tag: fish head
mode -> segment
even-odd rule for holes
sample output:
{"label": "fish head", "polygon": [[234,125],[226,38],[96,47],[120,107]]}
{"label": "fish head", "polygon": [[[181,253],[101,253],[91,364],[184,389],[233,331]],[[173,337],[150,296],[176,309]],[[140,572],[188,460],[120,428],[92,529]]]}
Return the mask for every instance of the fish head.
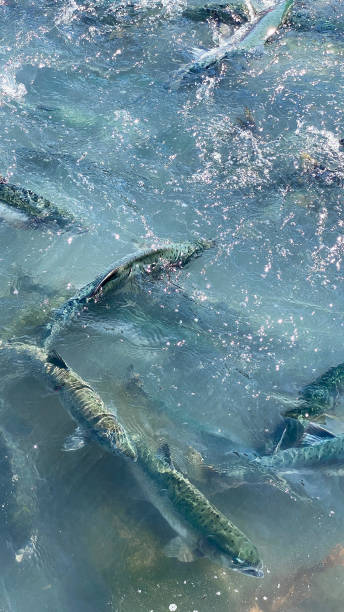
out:
{"label": "fish head", "polygon": [[326,408],[331,401],[329,392],[327,388],[322,386],[309,386],[304,389],[302,395],[303,399],[311,405],[312,412],[315,410],[324,412],[324,405]]}
{"label": "fish head", "polygon": [[232,553],[229,547],[219,545],[215,537],[209,536],[201,541],[199,545],[199,548],[203,555],[208,558],[217,565],[235,571],[240,572],[248,576],[256,577],[257,578],[264,577],[263,564],[259,558],[257,548],[247,539],[240,548],[240,556]]}
{"label": "fish head", "polygon": [[175,259],[183,265],[189,262],[191,258],[199,256],[202,252],[215,246],[215,240],[202,239],[198,239],[193,242],[188,242],[177,244],[175,246]]}

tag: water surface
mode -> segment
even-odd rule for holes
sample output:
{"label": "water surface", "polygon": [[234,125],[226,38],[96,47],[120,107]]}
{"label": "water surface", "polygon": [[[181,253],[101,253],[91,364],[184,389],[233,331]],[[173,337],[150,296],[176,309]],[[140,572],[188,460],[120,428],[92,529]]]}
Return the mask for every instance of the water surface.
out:
{"label": "water surface", "polygon": [[[344,43],[336,29],[316,27],[285,28],[267,46],[264,55],[234,56],[215,68],[171,88],[174,71],[191,59],[190,48],[216,45],[220,35],[218,23],[194,22],[182,16],[187,2],[139,2],[108,12],[115,3],[103,1],[0,1],[1,29],[0,109],[2,124],[0,146],[1,174],[14,184],[29,188],[74,213],[91,231],[81,234],[29,228],[22,219],[3,219],[0,225],[0,324],[4,337],[13,336],[13,326],[28,309],[48,310],[56,295],[67,296],[125,255],[164,239],[216,238],[216,247],[170,278],[127,288],[91,308],[61,332],[55,347],[118,414],[123,424],[159,441],[167,439],[176,458],[192,479],[193,471],[185,458],[192,447],[209,463],[225,465],[232,448],[264,449],[281,420],[279,402],[269,396],[273,391],[295,396],[300,388],[343,359],[343,202],[344,152],[338,143],[343,134],[344,90],[342,86]],[[245,487],[217,492],[207,483],[202,490],[256,543],[264,562],[265,578],[259,581],[224,570],[203,559],[188,565],[164,556],[163,547],[174,534],[141,493],[122,458],[105,455],[93,444],[76,453],[62,453],[63,441],[75,426],[57,399],[18,364],[1,365],[1,427],[16,463],[5,465],[1,496],[10,507],[0,526],[2,571],[0,595],[1,609],[8,611],[165,611],[286,610],[342,611],[343,571],[338,563],[314,574],[307,596],[290,597],[278,607],[273,601],[291,581],[301,593],[302,571],[322,561],[343,539],[343,489],[341,477],[326,479],[315,471],[306,478],[306,489],[316,500],[309,503],[297,501],[270,486]],[[306,153],[337,174],[339,181],[324,181],[303,170],[301,153]],[[18,483],[28,511],[18,517],[10,485],[13,477]],[[16,338],[33,341],[35,324],[15,327]],[[242,125],[247,107],[254,117],[255,129]],[[134,372],[139,387],[127,386]],[[146,399],[137,399],[138,387]]]}

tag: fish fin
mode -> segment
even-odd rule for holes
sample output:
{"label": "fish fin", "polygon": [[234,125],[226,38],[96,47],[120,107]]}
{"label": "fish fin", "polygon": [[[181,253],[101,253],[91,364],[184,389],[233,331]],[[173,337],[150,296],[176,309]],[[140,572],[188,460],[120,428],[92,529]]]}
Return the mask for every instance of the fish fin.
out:
{"label": "fish fin", "polygon": [[82,428],[79,425],[72,434],[68,435],[63,445],[62,450],[67,452],[79,450],[85,446],[87,442],[87,436]]}
{"label": "fish fin", "polygon": [[309,446],[320,443],[327,439],[335,438],[337,436],[325,428],[315,423],[311,422],[307,427],[304,434],[299,442],[299,446]]}
{"label": "fish fin", "polygon": [[190,53],[192,57],[194,60],[198,60],[204,52],[208,51],[207,50],[203,48],[194,47],[190,49]]}
{"label": "fish fin", "polygon": [[63,359],[56,350],[51,350],[48,354],[48,361],[52,364],[60,368],[68,370],[69,368]]}
{"label": "fish fin", "polygon": [[272,454],[275,455],[280,449],[287,430],[287,427],[285,427],[283,431],[279,441],[276,446]]}
{"label": "fish fin", "polygon": [[174,467],[171,456],[169,445],[165,442],[158,448],[157,455],[158,457],[172,468],[174,468]]}
{"label": "fish fin", "polygon": [[165,546],[163,550],[166,556],[170,557],[174,557],[183,562],[191,562],[195,560],[199,555],[188,546],[187,542],[179,536],[175,536],[177,537],[172,538],[169,543]]}

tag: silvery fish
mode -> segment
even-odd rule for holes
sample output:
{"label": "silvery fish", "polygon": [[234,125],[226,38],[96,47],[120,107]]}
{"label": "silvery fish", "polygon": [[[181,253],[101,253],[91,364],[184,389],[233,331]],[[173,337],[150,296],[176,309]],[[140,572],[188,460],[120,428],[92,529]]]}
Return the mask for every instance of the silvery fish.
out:
{"label": "silvery fish", "polygon": [[[308,436],[312,444],[300,447],[286,449],[269,456],[258,457],[252,461],[257,464],[262,468],[275,471],[279,473],[288,472],[295,470],[299,471],[304,469],[331,465],[344,462],[344,435],[340,436],[333,436],[326,440],[314,442],[315,437]],[[304,442],[308,442],[307,434]]]}
{"label": "silvery fish", "polygon": [[260,14],[254,15],[251,21],[241,26],[229,39],[225,39],[220,46],[214,48],[209,50],[194,50],[195,59],[190,63],[177,71],[177,80],[182,78],[191,72],[198,72],[220,62],[233,52],[240,51],[252,52],[262,47],[267,40],[271,37],[285,20],[294,0],[284,0],[275,6]]}
{"label": "silvery fish", "polygon": [[85,306],[91,301],[95,301],[106,292],[121,287],[126,280],[141,272],[153,275],[171,267],[183,266],[206,249],[210,248],[214,243],[208,240],[197,240],[193,242],[173,243],[126,256],[119,264],[112,265],[109,269],[99,275],[92,281],[80,289],[77,294],[66,302],[56,311],[52,322],[47,325],[44,344],[45,348],[49,346],[55,337],[66,324]]}
{"label": "silvery fish", "polygon": [[136,458],[135,451],[123,428],[112,413],[106,406],[96,391],[76,373],[66,365],[62,358],[55,352],[48,353],[34,345],[14,342],[6,344],[0,343],[0,355],[14,357],[17,364],[23,363],[29,365],[33,374],[43,379],[50,389],[58,392],[61,402],[78,425],[77,431],[66,441],[65,450],[72,450],[83,446],[88,437],[92,438],[110,452],[120,451],[130,458]]}
{"label": "silvery fish", "polygon": [[44,225],[62,230],[74,229],[79,232],[86,231],[86,228],[82,226],[72,214],[65,210],[58,207],[45,198],[36,194],[32,191],[12,184],[8,184],[4,179],[0,177],[0,200],[10,207],[15,210],[20,220],[27,218],[31,222],[33,226]]}
{"label": "silvery fish", "polygon": [[135,435],[130,439],[115,417],[107,410],[98,394],[79,376],[69,368],[60,356],[55,352],[49,354],[34,346],[15,343],[0,345],[0,350],[15,357],[17,364],[21,360],[29,363],[33,372],[43,378],[50,388],[58,392],[62,402],[78,425],[77,434],[71,437],[64,450],[76,450],[83,445],[78,442],[89,436],[111,452],[121,451],[126,457],[133,459],[132,466],[133,473],[151,501],[178,535],[167,547],[166,553],[171,556],[175,556],[184,561],[191,561],[198,556],[205,556],[222,566],[252,576],[263,577],[262,565],[256,548],[242,531],[238,528],[213,505],[207,499],[184,475],[173,466],[168,446],[163,444],[157,453],[147,445],[141,436]]}
{"label": "silvery fish", "polygon": [[[257,456],[253,458],[248,454],[233,452],[242,462],[227,469],[227,477],[233,482],[232,486],[239,486],[243,484],[257,484],[261,483],[270,484],[287,493],[294,493],[283,477],[293,474],[299,474],[315,469],[327,472],[332,475],[338,467],[342,472],[344,460],[344,435],[336,436],[328,432],[327,440],[314,434],[305,434],[303,442],[304,446],[297,447],[275,452],[271,455]],[[298,493],[294,494],[299,497]]]}

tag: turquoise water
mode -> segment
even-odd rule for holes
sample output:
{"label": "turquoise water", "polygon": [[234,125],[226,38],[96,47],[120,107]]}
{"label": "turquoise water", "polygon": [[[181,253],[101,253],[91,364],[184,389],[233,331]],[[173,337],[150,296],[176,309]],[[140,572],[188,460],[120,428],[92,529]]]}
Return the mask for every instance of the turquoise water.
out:
{"label": "turquoise water", "polygon": [[[338,142],[343,136],[343,10],[334,2],[319,4],[319,16],[305,12],[300,26],[281,29],[262,54],[238,55],[175,86],[173,73],[191,59],[190,48],[214,46],[227,31],[214,22],[191,21],[183,16],[186,0],[124,4],[103,1],[5,0],[0,3],[1,64],[0,69],[1,175],[74,213],[91,230],[83,235],[31,227],[21,218],[5,215],[0,224],[0,324],[4,338],[14,336],[32,342],[35,325],[17,325],[24,312],[48,310],[56,295],[68,296],[125,255],[164,239],[216,238],[216,246],[186,267],[160,282],[125,288],[119,296],[108,296],[61,331],[55,346],[70,365],[94,387],[127,428],[170,443],[172,454],[191,478],[197,478],[190,457],[197,450],[208,464],[225,466],[232,448],[268,449],[275,429],[281,425],[281,405],[271,392],[295,396],[301,387],[343,360],[343,211],[344,151]],[[163,548],[174,534],[138,488],[125,462],[102,452],[94,443],[75,453],[62,452],[63,441],[75,426],[61,404],[19,363],[1,365],[1,498],[4,504],[0,525],[1,562],[0,609],[6,611],[162,611],[207,612],[262,610],[342,611],[344,569],[338,564],[303,578],[303,570],[319,563],[343,539],[343,478],[324,476],[317,470],[303,477],[306,491],[319,499],[302,503],[267,485],[224,490],[207,482],[196,483],[256,543],[264,563],[265,579],[257,580],[222,569],[203,559],[187,564],[164,555]],[[305,171],[304,152],[331,171],[325,175]],[[297,593],[276,607],[276,596],[285,596],[291,583]],[[255,121],[245,123],[247,107]],[[302,582],[311,585],[303,596]],[[340,419],[334,428],[343,430]]]}

